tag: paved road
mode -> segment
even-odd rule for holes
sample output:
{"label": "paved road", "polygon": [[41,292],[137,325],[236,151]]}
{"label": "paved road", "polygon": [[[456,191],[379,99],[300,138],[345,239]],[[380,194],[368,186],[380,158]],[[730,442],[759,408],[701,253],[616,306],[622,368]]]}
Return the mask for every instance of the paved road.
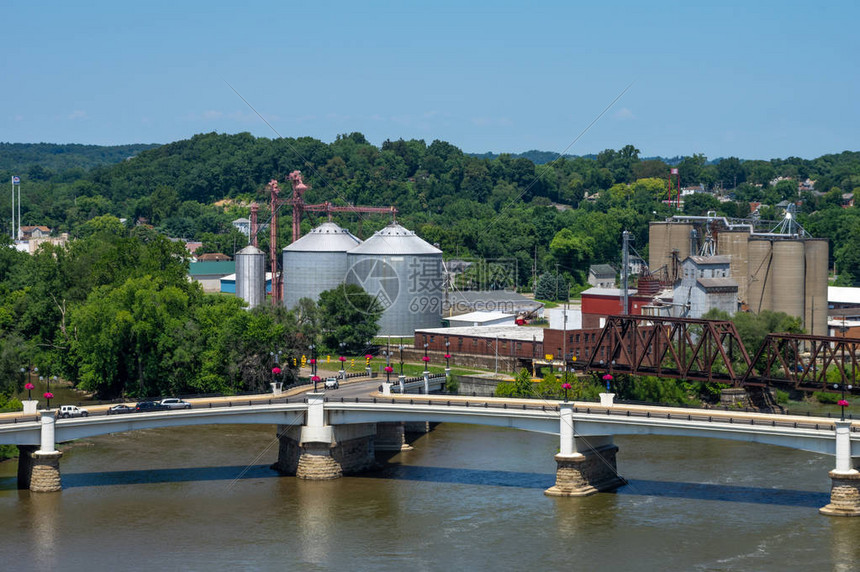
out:
{"label": "paved road", "polygon": [[[291,389],[278,396],[269,393],[253,395],[213,397],[185,400],[192,404],[192,408],[202,408],[222,405],[228,402],[236,404],[248,404],[278,398],[294,397],[313,391],[313,386],[307,385]],[[336,399],[345,398],[366,397],[376,391],[381,382],[377,379],[357,378],[343,382],[338,390],[324,390],[322,383],[318,384],[318,391],[323,392],[328,396]],[[90,416],[105,415],[108,409],[116,404],[89,405],[82,401],[81,407],[87,410]],[[11,412],[7,413],[0,413],[0,423],[10,423],[16,420],[20,421],[25,417],[23,412]],[[125,403],[134,407],[135,402],[131,401]],[[25,416],[29,420],[34,416]],[[57,402],[56,407],[63,404]]]}

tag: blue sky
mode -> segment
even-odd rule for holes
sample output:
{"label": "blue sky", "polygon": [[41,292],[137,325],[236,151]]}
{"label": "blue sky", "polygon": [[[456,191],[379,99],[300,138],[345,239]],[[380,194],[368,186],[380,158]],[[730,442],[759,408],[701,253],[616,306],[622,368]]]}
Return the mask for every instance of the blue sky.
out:
{"label": "blue sky", "polygon": [[[278,137],[227,85],[228,81],[283,136],[310,136],[330,143],[339,133],[362,132],[376,146],[390,138],[443,139],[468,152],[521,152],[531,149],[582,154],[633,144],[646,156],[703,153],[710,158],[729,155],[743,158],[806,157],[860,148],[860,32],[860,2],[834,0],[828,3],[729,1],[707,4],[658,0],[650,2],[518,2],[472,0],[459,2],[221,1],[176,0],[71,2],[4,0],[0,5],[4,47],[0,53],[0,141],[104,144],[167,143],[203,132],[242,133]],[[630,89],[571,147],[578,135],[632,82]]]}

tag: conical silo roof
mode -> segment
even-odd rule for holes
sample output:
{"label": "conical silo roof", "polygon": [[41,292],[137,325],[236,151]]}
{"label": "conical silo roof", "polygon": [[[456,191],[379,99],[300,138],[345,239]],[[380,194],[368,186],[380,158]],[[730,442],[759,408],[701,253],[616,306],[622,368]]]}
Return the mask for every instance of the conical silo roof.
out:
{"label": "conical silo roof", "polygon": [[244,248],[236,253],[236,255],[255,255],[266,254],[262,250],[254,246],[249,244]]}
{"label": "conical silo roof", "polygon": [[356,237],[347,230],[332,222],[325,222],[283,249],[284,251],[299,252],[345,252],[361,244],[361,240]]}
{"label": "conical silo roof", "polygon": [[377,255],[441,255],[441,251],[419,237],[413,232],[396,223],[392,223],[377,232],[363,243],[348,251],[350,255],[366,254]]}

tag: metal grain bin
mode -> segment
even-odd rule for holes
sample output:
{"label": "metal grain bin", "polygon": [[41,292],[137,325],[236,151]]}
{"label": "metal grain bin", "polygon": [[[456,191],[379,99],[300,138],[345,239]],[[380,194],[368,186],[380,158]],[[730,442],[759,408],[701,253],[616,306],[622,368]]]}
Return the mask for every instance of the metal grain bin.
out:
{"label": "metal grain bin", "polygon": [[412,336],[415,330],[440,326],[444,283],[442,268],[442,252],[399,224],[392,223],[376,233],[362,244],[348,251],[348,263],[347,282],[361,286],[366,292],[379,300],[384,309],[380,322],[379,335]]}
{"label": "metal grain bin", "polygon": [[288,308],[294,307],[300,299],[305,297],[317,301],[320,293],[337,287],[346,281],[346,275],[348,268],[347,251],[361,244],[361,240],[333,222],[326,222],[315,228],[307,234],[283,249],[282,256],[284,280],[284,305]]}
{"label": "metal grain bin", "polygon": [[265,302],[266,294],[266,257],[265,252],[249,244],[235,255],[236,269],[236,295],[246,301],[251,309]]}

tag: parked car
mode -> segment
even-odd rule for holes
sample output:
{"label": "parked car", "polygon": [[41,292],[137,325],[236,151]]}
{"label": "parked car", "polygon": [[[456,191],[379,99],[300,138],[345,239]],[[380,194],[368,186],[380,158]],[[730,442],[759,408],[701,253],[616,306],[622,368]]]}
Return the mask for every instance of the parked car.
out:
{"label": "parked car", "polygon": [[325,381],[325,388],[328,389],[338,389],[339,387],[339,382],[337,377],[328,377]]}
{"label": "parked car", "polygon": [[135,412],[149,412],[167,410],[168,408],[157,401],[143,401],[137,403],[134,408]]}
{"label": "parked car", "polygon": [[130,413],[135,411],[135,408],[129,405],[125,404],[118,404],[108,409],[106,413],[107,415],[118,414]]}
{"label": "parked car", "polygon": [[87,417],[89,414],[88,410],[74,405],[61,405],[59,411],[59,415],[61,418],[80,417]]}
{"label": "parked car", "polygon": [[193,406],[190,403],[178,398],[165,398],[160,401],[160,404],[164,406],[168,409],[189,409]]}

